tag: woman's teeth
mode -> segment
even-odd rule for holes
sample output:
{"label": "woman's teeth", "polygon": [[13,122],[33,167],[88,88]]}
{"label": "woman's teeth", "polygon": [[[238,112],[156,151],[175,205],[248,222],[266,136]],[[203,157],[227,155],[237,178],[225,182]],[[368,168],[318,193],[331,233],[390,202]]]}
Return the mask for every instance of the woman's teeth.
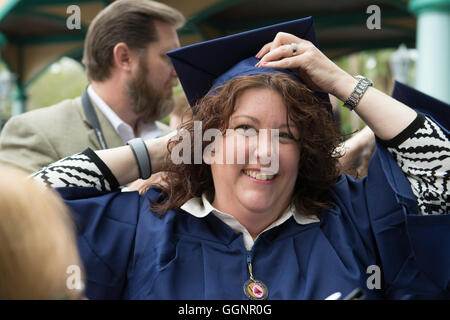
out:
{"label": "woman's teeth", "polygon": [[244,170],[244,173],[249,176],[258,180],[271,180],[276,176],[274,175],[262,174],[256,171],[248,170]]}

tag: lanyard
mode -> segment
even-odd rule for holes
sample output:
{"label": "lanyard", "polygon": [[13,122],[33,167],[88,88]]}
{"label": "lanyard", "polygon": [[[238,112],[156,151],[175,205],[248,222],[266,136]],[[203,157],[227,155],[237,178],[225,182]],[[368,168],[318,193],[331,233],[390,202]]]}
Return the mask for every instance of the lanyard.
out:
{"label": "lanyard", "polygon": [[88,96],[87,91],[88,90],[85,90],[82,95],[82,104],[84,112],[88,120],[93,128],[102,149],[108,149],[105,139],[103,135],[97,115]]}
{"label": "lanyard", "polygon": [[253,272],[252,262],[253,258],[253,248],[249,251],[247,251],[247,264],[250,278],[244,284],[243,289],[246,296],[251,300],[263,300],[267,299],[268,295],[268,289],[266,285],[262,281],[254,279]]}

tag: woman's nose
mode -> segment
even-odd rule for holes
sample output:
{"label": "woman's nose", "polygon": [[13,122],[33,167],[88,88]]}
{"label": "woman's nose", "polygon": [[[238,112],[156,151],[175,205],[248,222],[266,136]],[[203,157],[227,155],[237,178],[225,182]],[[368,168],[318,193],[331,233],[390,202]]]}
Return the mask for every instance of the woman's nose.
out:
{"label": "woman's nose", "polygon": [[254,149],[254,155],[260,164],[265,165],[269,165],[274,155],[278,154],[278,135],[275,129],[260,129],[257,137],[256,146]]}

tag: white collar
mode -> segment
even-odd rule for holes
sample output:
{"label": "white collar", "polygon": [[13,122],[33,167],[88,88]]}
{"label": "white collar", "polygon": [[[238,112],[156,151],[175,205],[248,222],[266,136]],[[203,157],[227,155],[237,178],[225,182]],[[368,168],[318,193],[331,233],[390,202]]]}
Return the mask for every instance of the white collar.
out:
{"label": "white collar", "polygon": [[[254,240],[246,228],[242,225],[231,215],[222,212],[213,207],[209,200],[207,198],[204,192],[201,197],[195,197],[189,200],[181,206],[181,209],[198,218],[203,218],[212,213],[236,232],[243,234],[243,238],[246,249],[250,250],[254,243]],[[280,225],[286,221],[292,216],[293,216],[297,224],[304,225],[319,222],[320,220],[315,216],[306,217],[295,210],[295,206],[291,205],[280,217],[264,230],[261,233]]]}
{"label": "white collar", "polygon": [[[90,97],[111,124],[122,140],[125,143],[134,138],[135,138],[134,132],[131,126],[124,122],[106,103],[95,91],[91,85],[88,85],[87,91]],[[155,138],[161,136],[162,130],[157,126],[155,122],[144,123],[140,122],[138,124],[138,130],[139,136],[145,140]]]}

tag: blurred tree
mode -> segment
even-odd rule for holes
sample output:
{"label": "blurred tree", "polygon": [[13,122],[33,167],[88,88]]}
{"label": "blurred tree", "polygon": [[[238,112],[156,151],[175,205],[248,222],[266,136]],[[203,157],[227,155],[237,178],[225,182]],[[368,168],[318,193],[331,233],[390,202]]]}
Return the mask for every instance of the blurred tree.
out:
{"label": "blurred tree", "polygon": [[[336,64],[349,73],[353,75],[361,74],[367,77],[373,81],[376,88],[389,95],[392,93],[393,85],[394,83],[389,63],[389,59],[394,51],[394,49],[385,49],[379,50],[365,51],[349,55],[335,60]],[[364,123],[353,113],[343,107],[343,102],[340,102],[341,108],[341,132],[344,134],[349,134],[363,127]]]}
{"label": "blurred tree", "polygon": [[[74,60],[67,58],[62,58],[50,66],[29,86],[27,94],[29,98],[27,106],[27,110],[31,110],[52,105],[65,99],[74,98],[81,95],[81,94],[88,84],[88,81],[83,66]],[[373,80],[376,88],[390,95],[393,87],[393,79],[389,64],[389,59],[394,51],[394,49],[384,49],[382,50],[366,51],[357,53],[336,59],[335,62],[343,69],[352,74],[362,74]],[[341,132],[345,134],[349,134],[363,127],[364,123],[342,106],[344,102],[339,102],[341,109]],[[175,95],[182,91],[181,86],[177,86],[174,91]],[[162,122],[169,123],[170,119],[168,115]],[[410,73],[414,76],[414,64]],[[5,118],[9,115],[5,114]]]}
{"label": "blurred tree", "polygon": [[83,66],[74,60],[64,57],[51,65],[29,86],[27,94],[29,98],[27,105],[27,111],[52,105],[66,99],[74,98],[80,96],[88,84],[88,81]]}

